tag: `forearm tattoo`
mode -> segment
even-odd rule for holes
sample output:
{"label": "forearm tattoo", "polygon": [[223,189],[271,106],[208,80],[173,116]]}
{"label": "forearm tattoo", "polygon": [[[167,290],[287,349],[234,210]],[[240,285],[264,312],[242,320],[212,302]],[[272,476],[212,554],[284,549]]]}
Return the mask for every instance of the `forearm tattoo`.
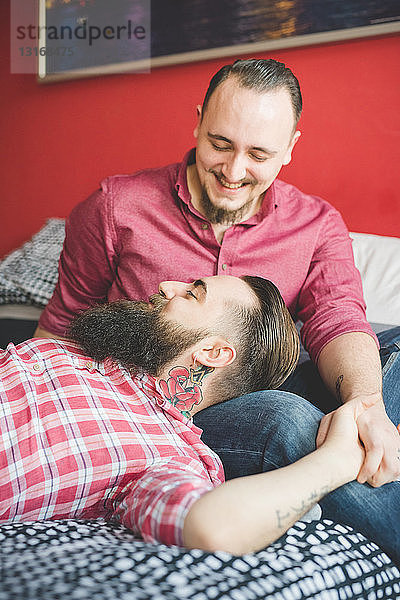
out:
{"label": "forearm tattoo", "polygon": [[319,490],[314,490],[307,498],[300,500],[298,505],[289,507],[285,513],[279,509],[276,512],[276,520],[277,528],[280,530],[289,528],[291,524],[298,520],[305,514],[323,497],[331,491],[330,486],[324,486]]}
{"label": "forearm tattoo", "polygon": [[336,395],[338,400],[342,402],[341,391],[341,385],[345,376],[341,375],[337,378],[336,383]]}

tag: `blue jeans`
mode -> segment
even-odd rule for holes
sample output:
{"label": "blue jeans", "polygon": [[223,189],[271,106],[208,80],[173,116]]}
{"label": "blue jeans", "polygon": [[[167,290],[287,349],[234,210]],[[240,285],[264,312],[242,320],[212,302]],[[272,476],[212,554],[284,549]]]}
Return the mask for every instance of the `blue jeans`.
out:
{"label": "blue jeans", "polygon": [[[204,430],[202,438],[222,459],[227,479],[268,471],[284,466],[315,450],[315,439],[323,412],[299,395],[304,395],[317,405],[317,397],[326,413],[338,405],[322,383],[314,366],[309,361],[300,366],[284,386],[285,390],[270,390],[252,393],[208,408],[195,415],[195,423]],[[380,545],[395,562],[400,565],[400,482],[395,482],[376,488],[353,481],[328,494],[320,503],[324,517],[340,523],[346,523]],[[380,351],[383,377],[383,395],[388,415],[395,425],[400,424],[400,326],[377,335],[382,346]]]}

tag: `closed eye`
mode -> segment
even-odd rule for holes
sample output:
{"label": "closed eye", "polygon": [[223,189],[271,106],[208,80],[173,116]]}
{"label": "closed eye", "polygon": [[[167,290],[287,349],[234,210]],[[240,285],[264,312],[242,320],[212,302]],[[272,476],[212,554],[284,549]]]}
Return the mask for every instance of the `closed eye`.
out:
{"label": "closed eye", "polygon": [[230,147],[224,146],[220,146],[214,143],[212,143],[212,146],[215,150],[220,151],[226,151],[230,150]]}
{"label": "closed eye", "polygon": [[189,288],[186,292],[187,295],[192,297],[197,300],[197,298],[193,292],[192,292]]}

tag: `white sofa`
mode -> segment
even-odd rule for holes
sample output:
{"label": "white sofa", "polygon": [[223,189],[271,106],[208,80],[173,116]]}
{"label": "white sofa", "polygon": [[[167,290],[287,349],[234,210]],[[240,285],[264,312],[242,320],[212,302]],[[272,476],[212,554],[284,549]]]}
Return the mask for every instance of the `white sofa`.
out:
{"label": "white sofa", "polygon": [[400,238],[352,232],[353,248],[355,263],[361,274],[365,299],[367,307],[367,318],[372,323],[400,326]]}

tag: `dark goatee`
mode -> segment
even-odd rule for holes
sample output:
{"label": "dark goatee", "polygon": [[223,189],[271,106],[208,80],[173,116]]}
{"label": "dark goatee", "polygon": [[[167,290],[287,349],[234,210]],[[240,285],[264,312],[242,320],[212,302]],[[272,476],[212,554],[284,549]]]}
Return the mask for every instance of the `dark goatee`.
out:
{"label": "dark goatee", "polygon": [[[204,185],[202,187],[202,192],[200,201],[203,215],[208,219],[211,224],[232,225],[242,222],[250,206],[253,202],[252,198],[242,206],[234,210],[223,208],[215,207],[212,202]],[[219,180],[218,174],[213,171],[210,172]],[[253,184],[252,180],[246,183]]]}
{"label": "dark goatee", "polygon": [[158,293],[150,298],[151,304],[136,301],[122,300],[96,306],[81,313],[71,323],[68,334],[71,339],[79,344],[90,357],[99,362],[104,361],[107,357],[119,364],[131,373],[146,372],[154,376],[159,375],[163,368],[182,353],[208,334],[207,330],[190,330],[176,322],[166,320],[162,313],[162,309],[166,301]]}

